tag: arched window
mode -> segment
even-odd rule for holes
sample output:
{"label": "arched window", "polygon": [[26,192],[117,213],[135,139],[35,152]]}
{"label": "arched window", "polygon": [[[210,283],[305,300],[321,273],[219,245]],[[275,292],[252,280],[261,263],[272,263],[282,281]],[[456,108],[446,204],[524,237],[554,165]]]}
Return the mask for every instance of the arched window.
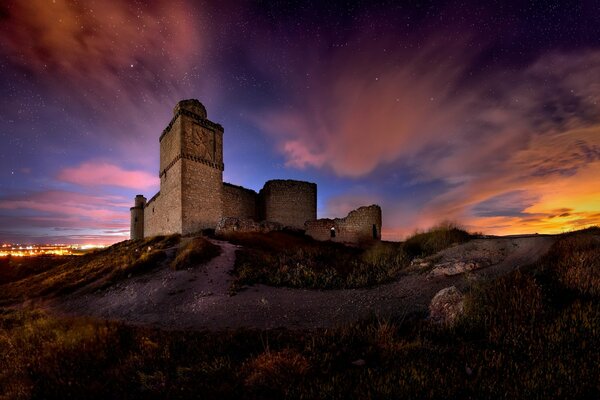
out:
{"label": "arched window", "polygon": [[331,238],[335,238],[336,236],[336,232],[335,227],[331,227],[330,232],[330,236]]}

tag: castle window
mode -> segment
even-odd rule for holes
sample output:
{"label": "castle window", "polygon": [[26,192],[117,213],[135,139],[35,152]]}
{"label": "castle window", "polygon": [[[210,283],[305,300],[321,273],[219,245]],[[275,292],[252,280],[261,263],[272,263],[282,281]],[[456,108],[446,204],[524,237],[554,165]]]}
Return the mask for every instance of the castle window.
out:
{"label": "castle window", "polygon": [[378,238],[378,234],[377,225],[375,224],[374,223],[372,227],[373,239],[377,239]]}
{"label": "castle window", "polygon": [[136,216],[134,219],[134,222],[138,223],[136,222],[138,222],[138,218]]}
{"label": "castle window", "polygon": [[335,227],[331,227],[330,232],[330,236],[331,238],[335,238],[336,236],[336,232]]}

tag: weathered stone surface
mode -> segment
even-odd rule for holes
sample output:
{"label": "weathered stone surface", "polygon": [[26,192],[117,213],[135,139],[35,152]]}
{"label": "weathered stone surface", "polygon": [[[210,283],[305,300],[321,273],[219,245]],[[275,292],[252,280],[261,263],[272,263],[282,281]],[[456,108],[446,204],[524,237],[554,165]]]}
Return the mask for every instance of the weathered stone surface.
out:
{"label": "weathered stone surface", "polygon": [[257,222],[248,218],[226,217],[222,217],[217,226],[215,232],[218,235],[224,235],[228,233],[238,232],[245,233],[254,233],[252,232],[267,233],[273,231],[282,230],[283,226],[279,223],[267,221]]}
{"label": "weathered stone surface", "polygon": [[431,320],[436,323],[448,325],[453,325],[464,312],[464,295],[454,286],[446,288],[439,291],[433,298],[429,307]]}
{"label": "weathered stone surface", "polygon": [[306,234],[317,240],[330,240],[338,242],[354,243],[371,240],[377,240],[381,238],[381,228],[382,220],[381,209],[377,204],[365,207],[361,207],[350,212],[347,217],[343,218],[327,219],[322,219],[311,221],[306,221],[305,226]]}
{"label": "weathered stone surface", "polygon": [[431,277],[448,276],[452,276],[460,274],[481,268],[481,264],[475,261],[453,261],[449,262],[446,262],[435,265],[433,269],[429,274]]}
{"label": "weathered stone surface", "polygon": [[146,198],[142,195],[137,195],[135,199],[134,207],[130,208],[131,214],[131,218],[130,237],[132,240],[143,239],[144,237],[144,208],[146,204]]}
{"label": "weathered stone surface", "polygon": [[227,183],[223,183],[222,202],[222,217],[231,217],[250,218],[255,220],[259,220],[258,211],[258,195],[255,191]]}
{"label": "weathered stone surface", "polygon": [[317,187],[315,183],[293,180],[272,180],[265,183],[264,187],[259,191],[260,203],[260,208],[259,219],[277,222],[287,227],[298,229],[304,229],[305,222],[316,220]]}

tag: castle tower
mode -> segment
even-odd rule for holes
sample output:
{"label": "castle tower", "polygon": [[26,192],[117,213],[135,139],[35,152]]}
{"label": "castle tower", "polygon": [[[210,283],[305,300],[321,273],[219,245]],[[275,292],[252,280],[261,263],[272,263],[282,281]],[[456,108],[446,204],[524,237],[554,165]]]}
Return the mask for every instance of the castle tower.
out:
{"label": "castle tower", "polygon": [[[196,232],[203,229],[215,227],[222,215],[222,175],[224,167],[223,160],[223,127],[208,120],[206,109],[197,99],[182,100],[175,106],[173,118],[160,137],[160,167],[162,222],[158,224],[163,232],[180,232],[184,234]],[[162,232],[145,232],[146,236]]]}
{"label": "castle tower", "polygon": [[146,198],[142,195],[137,195],[135,198],[134,207],[130,208],[131,216],[130,239],[133,240],[144,239],[144,208],[146,204]]}

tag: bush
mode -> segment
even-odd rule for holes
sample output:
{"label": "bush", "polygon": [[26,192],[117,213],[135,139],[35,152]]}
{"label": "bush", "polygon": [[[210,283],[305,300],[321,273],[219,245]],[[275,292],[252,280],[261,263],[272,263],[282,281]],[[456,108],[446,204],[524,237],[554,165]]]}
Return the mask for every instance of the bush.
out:
{"label": "bush", "polygon": [[316,241],[303,235],[285,232],[272,232],[268,234],[245,234],[231,235],[227,238],[232,242],[242,245],[243,249],[236,252],[236,260],[234,272],[236,286],[260,283],[276,286],[328,289],[365,287],[390,281],[398,277],[411,261],[399,243],[373,242],[363,247],[351,247],[338,243]]}
{"label": "bush", "polygon": [[188,268],[203,264],[218,256],[221,252],[221,248],[202,237],[198,237],[191,240],[185,245],[180,247],[175,258],[170,265],[173,270],[179,270]]}
{"label": "bush", "polygon": [[467,242],[471,239],[471,235],[457,225],[452,223],[447,222],[439,225],[424,232],[418,232],[404,241],[404,249],[411,257],[425,257],[436,253],[453,245]]}

